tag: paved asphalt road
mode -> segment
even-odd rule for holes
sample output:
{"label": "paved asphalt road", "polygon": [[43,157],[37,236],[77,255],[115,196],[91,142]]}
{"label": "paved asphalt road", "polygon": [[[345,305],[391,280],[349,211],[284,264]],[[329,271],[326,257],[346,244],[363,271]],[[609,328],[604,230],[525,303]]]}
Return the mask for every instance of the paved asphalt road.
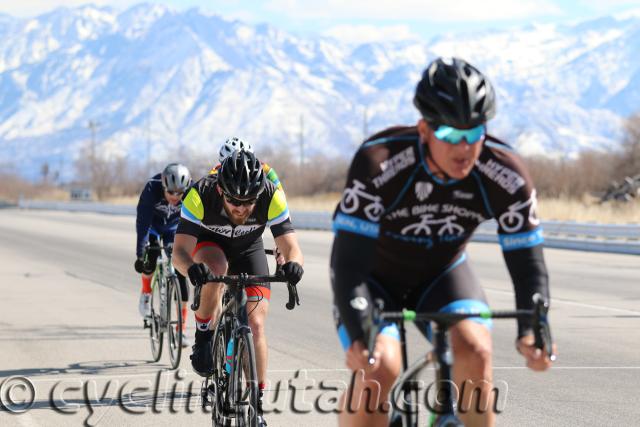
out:
{"label": "paved asphalt road", "polygon": [[[191,372],[187,351],[178,372],[167,371],[167,354],[157,363],[151,363],[147,332],[143,330],[137,312],[139,280],[133,269],[134,253],[134,218],[82,213],[25,211],[0,208],[0,369],[0,400],[14,411],[35,392],[34,402],[28,411],[16,414],[0,408],[0,426],[136,425],[210,425],[210,417],[199,408],[197,397],[190,398],[189,390],[199,391],[199,378]],[[555,250],[545,251],[552,281],[552,323],[560,355],[552,371],[542,374],[528,371],[513,347],[515,326],[512,320],[494,323],[494,378],[501,393],[498,426],[638,426],[640,385],[640,257]],[[303,231],[298,234],[305,256],[305,276],[299,289],[303,304],[291,313],[284,308],[286,290],[274,288],[267,328],[270,346],[268,408],[269,426],[336,426],[335,399],[349,378],[333,326],[327,262],[332,236],[327,232]],[[471,244],[468,253],[493,308],[513,308],[513,294],[498,245]],[[412,328],[409,338],[412,358],[428,347]],[[193,316],[189,316],[189,334],[193,334]]]}

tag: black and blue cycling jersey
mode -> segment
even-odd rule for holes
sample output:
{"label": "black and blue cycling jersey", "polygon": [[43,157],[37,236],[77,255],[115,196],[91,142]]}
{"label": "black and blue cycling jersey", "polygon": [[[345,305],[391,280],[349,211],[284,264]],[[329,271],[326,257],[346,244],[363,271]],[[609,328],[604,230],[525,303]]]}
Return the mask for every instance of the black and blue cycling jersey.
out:
{"label": "black and blue cycling jersey", "polygon": [[[331,260],[333,288],[338,317],[352,340],[363,335],[361,323],[365,311],[353,306],[358,297],[386,296],[386,300],[406,308],[427,307],[432,310],[445,309],[458,300],[469,300],[471,306],[487,303],[465,262],[465,248],[475,229],[483,222],[492,218],[497,221],[499,241],[514,284],[518,308],[531,308],[531,297],[536,291],[548,296],[547,274],[542,253],[542,230],[536,214],[536,193],[523,162],[508,145],[487,134],[481,153],[470,174],[462,179],[444,181],[431,172],[426,161],[426,147],[420,140],[417,128],[413,126],[390,128],[372,137],[361,145],[351,164],[343,196],[335,211],[333,225],[335,237]],[[519,334],[527,333],[530,324],[519,322]],[[366,295],[360,295],[362,284],[367,284]],[[354,305],[366,306],[365,302]]]}
{"label": "black and blue cycling jersey", "polygon": [[137,233],[136,252],[137,257],[141,257],[150,234],[160,237],[165,244],[172,243],[179,222],[182,203],[181,202],[176,205],[172,205],[166,200],[161,180],[161,174],[157,174],[150,179],[146,184],[140,196],[137,208],[136,229]]}

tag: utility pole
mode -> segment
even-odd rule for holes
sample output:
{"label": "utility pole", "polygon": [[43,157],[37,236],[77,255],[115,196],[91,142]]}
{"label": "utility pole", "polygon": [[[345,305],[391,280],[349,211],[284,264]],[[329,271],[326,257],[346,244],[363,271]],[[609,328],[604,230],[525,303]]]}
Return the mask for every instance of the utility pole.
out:
{"label": "utility pole", "polygon": [[299,137],[300,153],[300,162],[299,166],[301,171],[304,163],[304,117],[301,113],[300,118],[300,133]]}
{"label": "utility pole", "polygon": [[146,131],[147,135],[146,148],[146,175],[148,178],[151,174],[151,150],[150,127],[150,111],[147,115],[146,120]]}
{"label": "utility pole", "polygon": [[91,168],[90,172],[91,186],[93,191],[96,181],[96,130],[98,123],[93,120],[89,120],[88,125],[91,132],[90,153],[90,168]]}

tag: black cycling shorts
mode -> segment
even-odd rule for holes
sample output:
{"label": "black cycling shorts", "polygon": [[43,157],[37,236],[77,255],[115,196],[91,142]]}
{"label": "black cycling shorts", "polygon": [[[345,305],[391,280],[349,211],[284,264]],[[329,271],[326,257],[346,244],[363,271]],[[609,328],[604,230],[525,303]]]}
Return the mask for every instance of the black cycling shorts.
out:
{"label": "black cycling shorts", "polygon": [[[454,312],[471,313],[489,310],[485,294],[466,260],[466,254],[463,254],[430,283],[414,288],[407,292],[399,287],[384,286],[373,279],[369,280],[367,284],[372,299],[382,299],[385,311],[396,311],[404,308],[421,312]],[[345,351],[350,347],[351,341],[345,327],[340,321],[337,310],[333,310],[340,340]],[[396,337],[399,341],[399,332],[395,324],[389,323],[381,328],[380,334]],[[419,330],[427,339],[431,341],[431,330],[429,322],[414,322]],[[490,330],[492,324],[491,320],[473,317],[469,319],[484,325]]]}
{"label": "black cycling shorts", "polygon": [[[227,259],[229,266],[227,274],[234,274],[245,273],[251,275],[269,275],[269,269],[262,238],[258,239],[246,248],[234,248],[220,243],[212,239],[207,235],[203,236],[201,235],[198,239],[197,245],[192,254],[193,257],[197,251],[204,247],[211,246],[220,248],[224,253]],[[263,299],[270,300],[270,283],[265,283],[246,287],[246,291],[249,301],[257,301]]]}

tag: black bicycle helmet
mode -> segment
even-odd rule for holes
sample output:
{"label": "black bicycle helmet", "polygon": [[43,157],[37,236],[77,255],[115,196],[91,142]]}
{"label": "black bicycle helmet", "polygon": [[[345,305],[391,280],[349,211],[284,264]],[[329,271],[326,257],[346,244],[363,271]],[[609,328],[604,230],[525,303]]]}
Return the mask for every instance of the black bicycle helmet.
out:
{"label": "black bicycle helmet", "polygon": [[218,182],[225,194],[235,198],[245,199],[256,198],[264,190],[266,177],[263,170],[262,165],[252,152],[241,150],[237,150],[227,157],[223,162],[218,173]]}
{"label": "black bicycle helmet", "polygon": [[431,124],[446,125],[458,128],[471,128],[479,125],[489,120],[495,116],[495,92],[489,80],[478,70],[463,59],[455,58],[438,58],[432,62],[424,72],[421,79],[416,88],[414,104],[426,121]]}

